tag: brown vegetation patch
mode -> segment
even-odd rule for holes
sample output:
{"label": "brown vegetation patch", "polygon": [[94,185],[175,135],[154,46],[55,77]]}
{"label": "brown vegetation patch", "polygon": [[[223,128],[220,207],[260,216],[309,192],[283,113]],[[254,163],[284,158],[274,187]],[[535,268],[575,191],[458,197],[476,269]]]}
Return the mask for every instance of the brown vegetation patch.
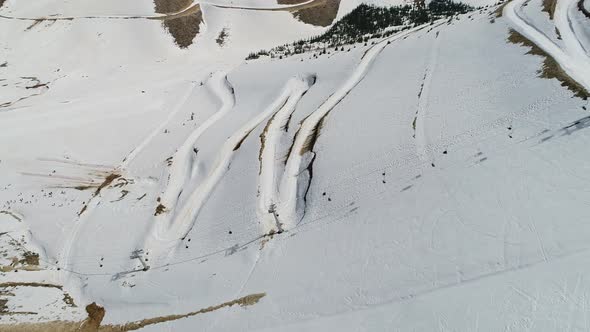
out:
{"label": "brown vegetation patch", "polygon": [[238,150],[253,130],[254,129],[252,129],[241,138],[241,139],[236,145],[233,150],[234,151]]}
{"label": "brown vegetation patch", "polygon": [[154,216],[157,216],[165,212],[166,212],[167,208],[162,204],[160,203],[156,208],[156,210]]}
{"label": "brown vegetation patch", "polygon": [[194,39],[199,32],[199,26],[202,21],[202,13],[199,5],[198,4],[191,7],[193,0],[154,0],[155,6],[155,12],[163,14],[172,14],[158,19],[162,20],[164,28],[172,35],[177,45],[181,48],[186,48],[191,45]]}
{"label": "brown vegetation patch", "polygon": [[24,253],[23,258],[19,263],[24,264],[22,265],[37,266],[39,265],[39,254],[32,252],[28,251]]}
{"label": "brown vegetation patch", "polygon": [[36,287],[55,288],[61,290],[62,290],[62,286],[53,284],[46,283],[30,282],[7,282],[3,283],[0,283],[0,288],[17,287]]}
{"label": "brown vegetation patch", "polygon": [[340,3],[340,0],[318,0],[306,5],[302,5],[302,9],[298,9],[293,12],[294,17],[307,24],[318,26],[326,27],[332,24],[336,17],[337,16]]}
{"label": "brown vegetation patch", "polygon": [[302,155],[306,153],[307,152],[312,151],[316,143],[318,138],[319,138],[320,132],[323,127],[325,119],[328,115],[331,112],[327,112],[318,122],[311,132],[307,137],[301,150],[300,151],[300,155]]}
{"label": "brown vegetation patch", "polygon": [[196,13],[178,18],[165,20],[163,23],[164,27],[168,30],[173,37],[177,45],[181,48],[186,48],[191,45],[194,39],[199,32],[200,26],[199,26],[202,21],[202,14],[200,11]]}
{"label": "brown vegetation patch", "polygon": [[269,128],[275,117],[277,113],[275,113],[269,120],[265,126],[261,134],[259,135],[261,143],[258,159],[259,159],[259,175],[261,174],[262,168],[262,158],[264,151],[265,147],[266,137]]}
{"label": "brown vegetation patch", "polygon": [[586,89],[567,74],[555,60],[548,54],[531,41],[513,29],[510,29],[508,41],[512,43],[531,48],[526,54],[536,55],[543,57],[543,61],[542,68],[538,71],[539,77],[550,79],[555,78],[562,84],[560,85],[571,91],[575,96],[586,100],[590,97],[590,93]]}
{"label": "brown vegetation patch", "polygon": [[548,13],[551,20],[552,19],[553,21],[556,6],[557,2],[556,0],[543,0],[542,3],[543,7],[543,11]]}
{"label": "brown vegetation patch", "polygon": [[112,173],[107,176],[106,177],[104,181],[98,186],[94,194],[94,196],[98,196],[100,194],[101,190],[108,186],[115,180],[121,177],[121,175],[120,174]]}
{"label": "brown vegetation patch", "polygon": [[223,28],[220,33],[216,39],[216,43],[220,46],[223,47],[225,44],[226,39],[228,36],[227,29],[225,28]]}
{"label": "brown vegetation patch", "polygon": [[138,330],[148,326],[176,320],[215,311],[227,307],[231,307],[237,305],[244,307],[253,305],[259,302],[267,294],[263,293],[258,293],[245,296],[241,298],[205,308],[184,314],[170,315],[144,319],[139,321],[118,325],[100,325],[105,315],[105,310],[94,302],[86,307],[88,318],[81,322],[54,321],[43,323],[28,323],[0,325],[0,332],[8,331],[15,332],[115,332],[122,332]]}
{"label": "brown vegetation patch", "polygon": [[155,13],[168,14],[175,13],[187,8],[192,4],[193,0],[154,0],[155,8]]}
{"label": "brown vegetation patch", "polygon": [[6,0],[0,0],[0,8],[4,5],[5,1]]}
{"label": "brown vegetation patch", "polygon": [[64,295],[63,300],[65,304],[71,307],[77,307],[74,301],[74,300],[68,293],[64,292]]}

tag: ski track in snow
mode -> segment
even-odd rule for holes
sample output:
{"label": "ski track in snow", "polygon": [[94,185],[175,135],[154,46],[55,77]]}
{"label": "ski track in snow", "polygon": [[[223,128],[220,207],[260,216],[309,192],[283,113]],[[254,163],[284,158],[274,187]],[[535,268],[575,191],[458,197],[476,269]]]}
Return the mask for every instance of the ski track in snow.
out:
{"label": "ski track in snow", "polygon": [[428,107],[430,88],[434,70],[436,69],[438,57],[440,40],[438,39],[438,31],[433,43],[429,61],[426,69],[422,88],[420,93],[416,115],[415,130],[415,134],[417,154],[422,160],[432,159],[427,147],[430,144],[427,136],[427,131],[425,127],[426,119],[426,112]]}
{"label": "ski track in snow", "polygon": [[243,142],[254,129],[267,118],[272,116],[284,107],[295,107],[290,105],[298,100],[309,87],[308,79],[298,77],[294,77],[287,82],[280,95],[261,113],[249,121],[234,133],[223,145],[217,157],[215,165],[203,181],[190,195],[178,213],[174,217],[161,218],[155,221],[152,230],[146,239],[144,247],[157,254],[170,254],[171,250],[161,250],[169,248],[170,244],[181,240],[193,228],[200,211],[219,182],[223,177],[230,167],[233,156]]}
{"label": "ski track in snow", "polygon": [[571,21],[570,14],[572,10],[578,10],[576,0],[557,0],[555,11],[554,21],[557,29],[560,31],[562,39],[566,48],[566,52],[579,61],[589,66],[590,62],[586,51],[580,41],[575,34]]}
{"label": "ski track in snow", "polygon": [[177,150],[172,157],[172,163],[168,172],[167,183],[165,189],[160,196],[160,203],[166,210],[160,215],[156,216],[156,223],[169,223],[175,212],[177,203],[184,186],[190,179],[193,171],[193,167],[197,157],[194,151],[196,143],[204,133],[221,119],[228,114],[235,104],[235,98],[233,88],[227,79],[227,75],[222,72],[218,72],[212,75],[210,82],[212,90],[222,102],[222,106],[216,113],[211,116],[190,135]]}
{"label": "ski track in snow", "polygon": [[373,62],[386,46],[391,42],[404,37],[413,32],[423,29],[426,25],[422,25],[398,34],[384,39],[367,50],[362,57],[360,62],[352,74],[337,91],[332,94],[321,106],[305,119],[294,139],[293,145],[290,153],[280,185],[279,196],[279,201],[277,204],[277,209],[281,222],[289,229],[297,225],[303,217],[305,208],[302,193],[308,189],[300,187],[299,182],[305,182],[300,175],[303,174],[312,162],[316,154],[312,151],[304,152],[305,145],[309,136],[313,134],[321,120],[342,101],[362,80],[370,69]]}
{"label": "ski track in snow", "polygon": [[559,29],[564,45],[564,49],[561,48],[543,34],[535,27],[528,24],[518,13],[518,9],[521,8],[525,0],[513,0],[506,5],[503,12],[504,16],[511,22],[513,28],[533,42],[556,60],[563,70],[571,77],[580,84],[588,91],[590,91],[590,64],[589,59],[583,50],[571,27],[568,11],[575,5],[575,0],[557,0],[557,5],[555,11],[554,18],[555,26]]}
{"label": "ski track in snow", "polygon": [[162,133],[164,129],[170,122],[180,111],[190,97],[193,92],[195,87],[195,83],[191,83],[190,89],[188,89],[187,93],[182,97],[181,102],[177,104],[173,111],[169,113],[168,117],[158,126],[136,147],[124,158],[120,167],[122,169],[127,168],[131,163],[151,142],[158,134]]}
{"label": "ski track in snow", "polygon": [[[64,245],[61,252],[60,257],[61,264],[63,271],[59,276],[63,281],[71,281],[71,275],[76,273],[70,269],[71,262],[73,257],[71,252],[77,240],[81,230],[96,208],[101,204],[104,193],[98,193],[100,194],[91,196],[86,204],[86,209],[81,213],[77,217],[74,221],[72,229],[64,241]],[[120,173],[124,171],[161,131],[169,122],[182,108],[194,90],[195,84],[192,83],[186,94],[182,97],[181,101],[162,124],[156,128],[135,148],[124,158],[120,165],[113,169],[113,173]],[[108,190],[107,187],[102,190]]]}
{"label": "ski track in snow", "polygon": [[276,221],[271,211],[278,200],[278,184],[277,180],[282,173],[283,169],[283,162],[280,160],[282,156],[278,154],[282,139],[286,136],[286,132],[284,128],[287,124],[299,101],[309,88],[315,83],[316,79],[315,75],[310,75],[300,83],[293,92],[293,96],[289,98],[288,102],[268,121],[265,131],[261,136],[264,140],[260,158],[259,194],[257,210],[263,226],[264,233],[282,230],[282,226],[276,224]]}

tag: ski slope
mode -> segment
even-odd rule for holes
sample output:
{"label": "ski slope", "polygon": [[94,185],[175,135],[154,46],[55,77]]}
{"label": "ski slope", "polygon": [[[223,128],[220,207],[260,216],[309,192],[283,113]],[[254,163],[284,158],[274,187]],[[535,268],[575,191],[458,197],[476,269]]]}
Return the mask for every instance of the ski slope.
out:
{"label": "ski slope", "polygon": [[[329,28],[305,23],[292,13],[316,2],[274,3],[259,0],[191,2],[176,14],[157,14],[150,1],[105,2],[45,0],[30,4],[15,0],[6,0],[0,8],[0,310],[0,331],[100,330],[177,331],[393,331],[587,331],[590,197],[586,147],[590,142],[590,103],[554,77],[543,76],[548,57],[530,49],[533,44],[556,63],[559,70],[583,88],[590,91],[589,22],[575,0],[556,0],[552,19],[540,0],[515,0],[502,4],[480,1],[467,2],[481,7],[471,12],[318,54],[306,53],[285,57],[244,60],[249,53],[317,35]],[[181,49],[161,23],[164,15],[173,20],[197,5],[204,19],[191,45]],[[353,10],[361,1],[341,0],[336,19]],[[513,29],[532,44],[510,42]],[[374,0],[376,5],[398,5],[400,1]]]}

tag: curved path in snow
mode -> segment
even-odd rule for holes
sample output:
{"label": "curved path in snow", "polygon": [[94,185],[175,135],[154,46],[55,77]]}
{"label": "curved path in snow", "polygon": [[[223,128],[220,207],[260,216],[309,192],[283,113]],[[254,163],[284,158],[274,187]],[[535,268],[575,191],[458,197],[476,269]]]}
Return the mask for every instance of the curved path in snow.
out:
{"label": "curved path in snow", "polygon": [[131,163],[152,141],[157,135],[162,133],[166,127],[170,122],[179,112],[182,108],[193,92],[195,88],[195,83],[191,83],[190,87],[185,95],[181,98],[181,102],[171,111],[166,119],[158,126],[138,145],[124,158],[121,165],[117,168],[123,170],[128,167]]}
{"label": "curved path in snow", "polygon": [[524,0],[513,0],[504,7],[503,15],[512,23],[512,27],[527,38],[533,42],[540,48],[554,58],[565,72],[588,91],[590,91],[590,63],[572,29],[569,19],[569,11],[576,2],[573,0],[558,0],[554,16],[556,26],[559,30],[565,45],[563,49],[558,46],[533,26],[530,25],[518,15],[517,9],[523,6]]}
{"label": "curved path in snow", "polygon": [[579,61],[585,62],[588,67],[590,64],[590,60],[584,47],[576,35],[572,25],[570,14],[575,10],[579,10],[575,0],[558,0],[556,6],[554,17],[555,26],[559,31],[566,49],[566,53],[570,54],[574,58]]}
{"label": "curved path in snow", "polygon": [[249,121],[239,129],[225,142],[220,151],[216,161],[210,172],[199,186],[190,194],[185,203],[176,214],[155,221],[153,227],[146,240],[144,247],[152,253],[164,253],[161,249],[170,247],[170,243],[180,241],[193,227],[200,211],[221,179],[229,169],[234,155],[243,142],[254,129],[267,118],[272,116],[285,107],[292,107],[309,87],[309,80],[300,77],[296,77],[289,80],[280,95],[261,113]]}
{"label": "curved path in snow", "polygon": [[305,119],[295,137],[280,185],[279,198],[276,204],[279,218],[285,229],[292,229],[303,217],[305,206],[305,194],[308,189],[311,175],[306,171],[315,157],[315,153],[308,150],[309,140],[313,135],[317,135],[318,127],[325,116],[339,104],[366,75],[375,59],[390,42],[404,37],[427,26],[422,25],[384,39],[367,50],[364,54],[360,62],[352,74],[337,91],[332,94],[321,106]]}
{"label": "curved path in snow", "polygon": [[211,116],[190,135],[177,150],[172,157],[170,168],[168,172],[167,183],[165,189],[160,196],[160,205],[164,209],[161,214],[156,216],[156,219],[169,219],[164,222],[169,222],[170,215],[174,214],[179,197],[185,185],[190,179],[192,172],[194,163],[197,156],[194,151],[196,142],[205,132],[227,114],[234,107],[235,103],[234,89],[229,82],[225,73],[221,72],[216,72],[212,77],[209,82],[213,91],[222,102],[222,106],[215,114]]}
{"label": "curved path in snow", "polygon": [[275,218],[272,212],[275,208],[278,198],[278,180],[284,169],[284,165],[279,150],[281,144],[287,133],[285,129],[299,101],[309,87],[316,83],[316,75],[311,75],[302,80],[296,88],[293,95],[288,101],[268,122],[264,132],[261,135],[260,169],[259,180],[259,193],[257,211],[262,223],[264,233],[275,232],[282,231],[282,225],[277,225]]}

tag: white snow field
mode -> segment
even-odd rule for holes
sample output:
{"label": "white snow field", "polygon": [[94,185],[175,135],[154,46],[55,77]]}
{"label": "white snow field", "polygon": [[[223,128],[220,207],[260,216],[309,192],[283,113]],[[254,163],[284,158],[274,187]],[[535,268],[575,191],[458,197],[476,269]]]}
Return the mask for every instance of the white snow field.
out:
{"label": "white snow field", "polygon": [[[102,1],[0,0],[0,331],[589,331],[590,327],[590,107],[590,0],[514,0],[504,3],[470,0],[473,11],[323,53],[311,52],[285,57],[244,60],[251,53],[321,34],[331,27],[307,22],[297,12],[335,5],[334,23],[363,2],[383,6],[405,4],[400,0],[317,0],[305,1],[235,0],[185,1],[178,12],[157,13],[151,0]],[[199,16],[197,32],[188,47],[178,47],[172,21]]]}

